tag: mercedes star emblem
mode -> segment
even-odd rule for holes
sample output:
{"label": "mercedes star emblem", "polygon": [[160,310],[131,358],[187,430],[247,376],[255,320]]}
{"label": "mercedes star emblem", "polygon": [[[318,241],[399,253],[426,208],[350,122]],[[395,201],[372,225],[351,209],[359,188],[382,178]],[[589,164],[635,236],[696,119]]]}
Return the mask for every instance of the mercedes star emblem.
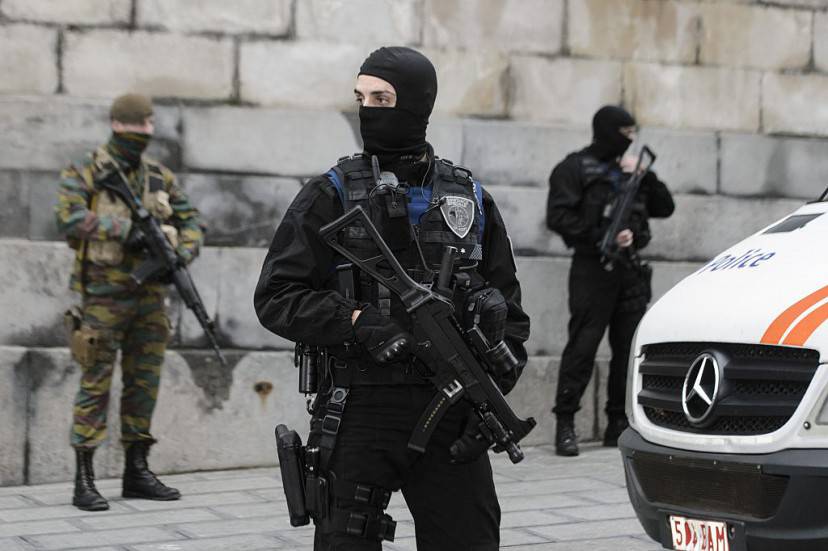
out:
{"label": "mercedes star emblem", "polygon": [[685,416],[692,425],[700,425],[707,420],[714,408],[718,395],[721,375],[718,362],[712,354],[704,352],[695,359],[686,375],[682,390],[682,406]]}

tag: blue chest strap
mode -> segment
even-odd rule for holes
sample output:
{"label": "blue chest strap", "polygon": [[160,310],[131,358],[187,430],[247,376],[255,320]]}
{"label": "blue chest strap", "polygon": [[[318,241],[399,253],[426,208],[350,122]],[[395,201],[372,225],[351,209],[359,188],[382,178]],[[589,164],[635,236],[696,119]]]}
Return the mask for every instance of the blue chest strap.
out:
{"label": "blue chest strap", "polygon": [[[421,217],[428,209],[431,205],[431,200],[433,192],[433,188],[430,186],[426,187],[410,187],[407,194],[409,202],[407,207],[410,223],[415,226],[419,226]],[[482,242],[482,238],[485,226],[485,215],[483,205],[483,188],[479,181],[474,180],[473,184],[474,188],[474,193],[477,204],[477,214],[479,231],[478,242]],[[338,171],[331,169],[325,175],[334,186],[342,204],[345,205],[345,196],[344,185]]]}

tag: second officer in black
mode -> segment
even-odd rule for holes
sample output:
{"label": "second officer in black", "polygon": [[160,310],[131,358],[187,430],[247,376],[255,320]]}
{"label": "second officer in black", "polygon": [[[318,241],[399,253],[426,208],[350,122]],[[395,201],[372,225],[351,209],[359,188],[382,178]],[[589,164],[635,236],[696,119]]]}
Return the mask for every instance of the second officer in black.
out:
{"label": "second officer in black", "polygon": [[[546,223],[549,229],[560,234],[568,247],[574,250],[569,277],[569,306],[571,314],[568,341],[562,353],[554,411],[557,420],[555,442],[558,455],[573,456],[579,453],[574,427],[574,415],[580,408],[580,401],[593,372],[597,349],[608,327],[612,356],[609,366],[606,410],[608,424],[604,437],[604,445],[614,446],[627,424],[624,408],[627,366],[633,335],[651,297],[651,271],[649,266],[639,261],[636,254],[625,254],[626,261],[617,262],[613,269],[602,260],[598,245],[607,229],[614,200],[636,166],[637,157],[625,155],[634,138],[637,123],[630,113],[618,106],[604,106],[593,117],[593,141],[589,146],[568,156],[554,168],[550,176]],[[668,217],[673,213],[674,203],[670,192],[653,171],[647,171],[639,185],[629,226],[613,237],[621,250],[630,253],[644,248],[651,240],[648,217]]]}
{"label": "second officer in black", "polygon": [[[437,90],[436,72],[428,59],[408,47],[384,47],[373,52],[361,66],[355,88],[364,153],[341,159],[329,173],[310,179],[291,204],[277,230],[264,263],[255,295],[255,308],[262,324],[275,333],[319,352],[321,381],[308,442],[309,449],[319,449],[318,471],[325,480],[326,492],[311,496],[316,550],[380,550],[382,540],[393,539],[395,523],[385,511],[391,492],[401,490],[414,519],[418,550],[496,550],[499,546],[500,511],[488,456],[484,453],[463,464],[453,464],[448,449],[463,431],[471,409],[461,400],[440,421],[423,454],[407,449],[407,442],[422,413],[437,391],[423,376],[429,368],[406,354],[387,363],[377,352],[410,327],[410,319],[399,300],[372,279],[352,269],[323,242],[318,230],[357,205],[365,210],[406,271],[417,283],[432,284],[446,245],[456,247],[460,253],[457,270],[468,273],[477,289],[475,304],[483,304],[479,322],[495,338],[502,338],[518,360],[518,367],[496,381],[504,392],[511,390],[527,360],[523,344],[529,335],[529,319],[520,306],[521,293],[507,232],[494,201],[467,170],[437,157],[425,137]],[[361,226],[347,230],[344,244],[353,249],[371,247]],[[381,171],[379,179],[371,164],[375,155]]]}

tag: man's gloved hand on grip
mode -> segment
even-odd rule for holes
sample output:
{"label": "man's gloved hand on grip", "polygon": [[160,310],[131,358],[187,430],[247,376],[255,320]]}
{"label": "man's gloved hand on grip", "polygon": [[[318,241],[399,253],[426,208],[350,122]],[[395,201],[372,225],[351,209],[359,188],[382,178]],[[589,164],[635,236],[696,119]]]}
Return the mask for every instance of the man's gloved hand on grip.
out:
{"label": "man's gloved hand on grip", "polygon": [[399,324],[390,317],[382,315],[373,305],[368,304],[363,306],[353,325],[356,341],[364,346],[374,360],[382,364],[390,363],[404,359],[411,351],[413,338]]}

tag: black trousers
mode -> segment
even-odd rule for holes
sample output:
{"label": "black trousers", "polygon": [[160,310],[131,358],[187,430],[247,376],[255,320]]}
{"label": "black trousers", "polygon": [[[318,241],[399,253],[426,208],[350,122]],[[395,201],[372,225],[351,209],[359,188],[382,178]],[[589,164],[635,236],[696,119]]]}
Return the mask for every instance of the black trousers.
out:
{"label": "black trousers", "polygon": [[[423,455],[407,449],[407,442],[421,414],[436,392],[431,385],[357,386],[350,390],[329,469],[338,479],[401,491],[414,519],[417,548],[430,551],[496,551],[499,547],[500,509],[496,494],[488,455],[484,454],[470,464],[452,465],[449,461],[449,446],[462,432],[470,412],[469,406],[463,400],[451,408],[440,422]],[[317,524],[314,546],[315,551],[376,551],[382,548],[381,543],[341,533],[324,533]],[[359,510],[356,504],[340,500],[335,506],[346,509]]]}
{"label": "black trousers", "polygon": [[[593,373],[596,353],[605,332],[609,327],[609,342],[612,352],[609,370],[605,411],[610,415],[624,415],[627,370],[632,338],[646,308],[646,300],[630,301],[628,290],[642,287],[642,283],[633,268],[617,265],[613,271],[605,270],[597,256],[574,255],[569,276],[569,305],[571,316],[568,328],[568,341],[562,355],[557,387],[556,404],[552,411],[560,416],[571,416],[580,409],[580,401]],[[649,279],[645,285],[649,291]]]}

